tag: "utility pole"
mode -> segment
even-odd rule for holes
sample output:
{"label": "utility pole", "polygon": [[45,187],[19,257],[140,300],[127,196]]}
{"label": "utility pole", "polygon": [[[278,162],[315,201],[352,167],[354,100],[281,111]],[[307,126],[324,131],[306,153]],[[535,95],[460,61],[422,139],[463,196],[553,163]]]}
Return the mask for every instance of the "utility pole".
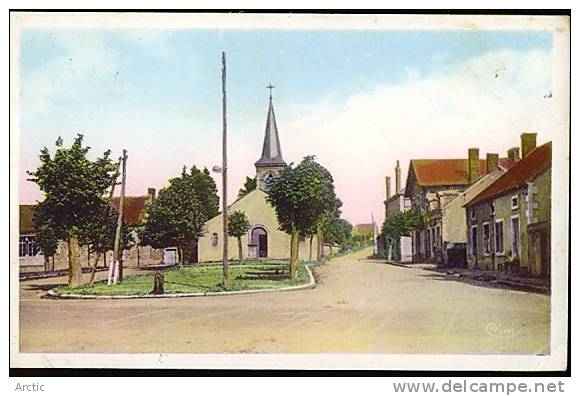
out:
{"label": "utility pole", "polygon": [[122,166],[122,178],[119,205],[117,224],[112,261],[112,270],[110,274],[112,273],[112,280],[110,277],[108,284],[115,284],[122,281],[123,272],[122,271],[122,262],[120,259],[120,252],[121,232],[123,219],[124,199],[125,194],[126,174],[127,150],[123,149]]}
{"label": "utility pole", "polygon": [[223,226],[223,287],[227,290],[228,284],[228,228],[227,193],[227,121],[226,92],[226,53],[222,51],[222,105],[223,113],[222,124],[223,128],[222,141],[222,204]]}
{"label": "utility pole", "polygon": [[377,255],[377,229],[374,218],[374,213],[371,213],[372,224],[373,230],[373,256],[376,257]]}

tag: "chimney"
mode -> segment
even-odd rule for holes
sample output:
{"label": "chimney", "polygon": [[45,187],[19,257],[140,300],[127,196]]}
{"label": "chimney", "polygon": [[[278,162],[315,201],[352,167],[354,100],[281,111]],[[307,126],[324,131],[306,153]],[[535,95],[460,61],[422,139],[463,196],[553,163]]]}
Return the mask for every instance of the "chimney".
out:
{"label": "chimney", "polygon": [[156,189],[154,188],[148,188],[147,190],[147,194],[149,197],[149,198],[151,201],[155,200],[156,196]]}
{"label": "chimney", "polygon": [[396,161],[395,174],[395,194],[400,194],[401,188],[401,170],[399,164],[399,160]]}
{"label": "chimney", "polygon": [[521,148],[522,158],[524,158],[528,156],[536,147],[536,138],[537,134],[535,133],[522,133],[521,136]]}
{"label": "chimney", "polygon": [[488,174],[493,172],[497,170],[498,169],[499,161],[499,154],[487,153],[486,158],[486,173]]}
{"label": "chimney", "polygon": [[390,198],[391,194],[390,187],[391,189],[390,182],[390,177],[386,176],[385,178],[386,188],[386,199],[388,200]]}
{"label": "chimney", "polygon": [[468,171],[469,183],[473,183],[479,178],[480,174],[479,150],[480,148],[468,148]]}
{"label": "chimney", "polygon": [[507,158],[515,162],[520,160],[519,147],[512,147],[514,148],[510,148],[507,152]]}

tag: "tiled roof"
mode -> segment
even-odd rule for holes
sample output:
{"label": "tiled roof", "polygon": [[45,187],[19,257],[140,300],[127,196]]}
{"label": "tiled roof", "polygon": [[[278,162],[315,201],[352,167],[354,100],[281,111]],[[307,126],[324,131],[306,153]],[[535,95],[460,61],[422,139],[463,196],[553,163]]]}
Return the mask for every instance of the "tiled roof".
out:
{"label": "tiled roof", "polygon": [[34,212],[36,205],[25,204],[21,204],[19,207],[19,231],[21,235],[26,234],[31,234],[35,233],[34,225],[33,222],[33,218]]}
{"label": "tiled roof", "polygon": [[501,195],[525,184],[530,179],[535,177],[545,170],[551,167],[552,151],[552,143],[548,142],[536,148],[526,157],[517,162],[513,167],[475,197],[466,205],[472,205]]}
{"label": "tiled roof", "polygon": [[[124,198],[123,210],[123,214],[124,222],[129,225],[133,225],[138,224],[143,221],[144,217],[146,213],[146,205],[149,199],[149,196],[128,196]],[[112,206],[118,211],[119,207],[119,197],[114,197],[112,202]]]}
{"label": "tiled roof", "polygon": [[[129,196],[124,198],[124,222],[129,225],[134,225],[142,222],[146,213],[146,205],[150,196]],[[34,234],[36,231],[34,227],[33,219],[34,211],[37,205],[21,204],[19,207],[19,231],[21,235],[28,234]],[[113,197],[112,205],[117,211],[119,207],[119,197]]]}
{"label": "tiled roof", "polygon": [[[413,168],[418,184],[422,186],[468,185],[471,184],[468,173],[468,159],[421,159],[419,160],[411,160],[411,167]],[[499,166],[505,169],[508,169],[513,166],[514,162],[506,158],[499,159]],[[480,171],[480,175],[485,175],[487,163],[485,159],[479,159]]]}
{"label": "tiled roof", "polygon": [[359,224],[355,225],[353,229],[353,233],[358,234],[372,234],[374,231],[374,224],[372,223],[362,223],[364,224]]}

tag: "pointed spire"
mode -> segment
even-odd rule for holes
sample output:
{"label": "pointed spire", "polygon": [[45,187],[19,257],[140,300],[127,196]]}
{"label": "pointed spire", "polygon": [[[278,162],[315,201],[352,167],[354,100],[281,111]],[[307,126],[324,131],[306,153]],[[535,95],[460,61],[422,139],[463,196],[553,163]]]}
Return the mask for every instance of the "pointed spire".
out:
{"label": "pointed spire", "polygon": [[265,135],[263,145],[261,158],[254,164],[257,166],[286,165],[286,163],[283,159],[281,149],[278,131],[274,111],[272,99],[272,90],[273,86],[271,84],[266,87],[270,90],[269,102],[269,106],[266,123]]}

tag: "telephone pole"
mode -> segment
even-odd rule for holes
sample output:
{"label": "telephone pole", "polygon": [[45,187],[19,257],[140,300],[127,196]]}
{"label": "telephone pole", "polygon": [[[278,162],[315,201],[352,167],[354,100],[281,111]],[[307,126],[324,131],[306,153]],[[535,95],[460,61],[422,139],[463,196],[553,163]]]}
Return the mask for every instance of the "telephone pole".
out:
{"label": "telephone pole", "polygon": [[122,281],[123,272],[122,271],[122,260],[120,260],[120,255],[121,251],[120,247],[121,239],[121,233],[123,218],[126,177],[127,150],[123,149],[122,166],[122,178],[117,223],[114,246],[112,264],[112,272],[110,269],[110,275],[112,274],[112,280],[110,276],[109,283],[115,284]]}
{"label": "telephone pole", "polygon": [[227,122],[226,115],[227,117],[226,96],[226,53],[222,51],[222,108],[223,112],[222,117],[222,124],[223,128],[222,139],[222,204],[223,226],[223,287],[227,290],[228,284],[228,228],[227,193]]}

